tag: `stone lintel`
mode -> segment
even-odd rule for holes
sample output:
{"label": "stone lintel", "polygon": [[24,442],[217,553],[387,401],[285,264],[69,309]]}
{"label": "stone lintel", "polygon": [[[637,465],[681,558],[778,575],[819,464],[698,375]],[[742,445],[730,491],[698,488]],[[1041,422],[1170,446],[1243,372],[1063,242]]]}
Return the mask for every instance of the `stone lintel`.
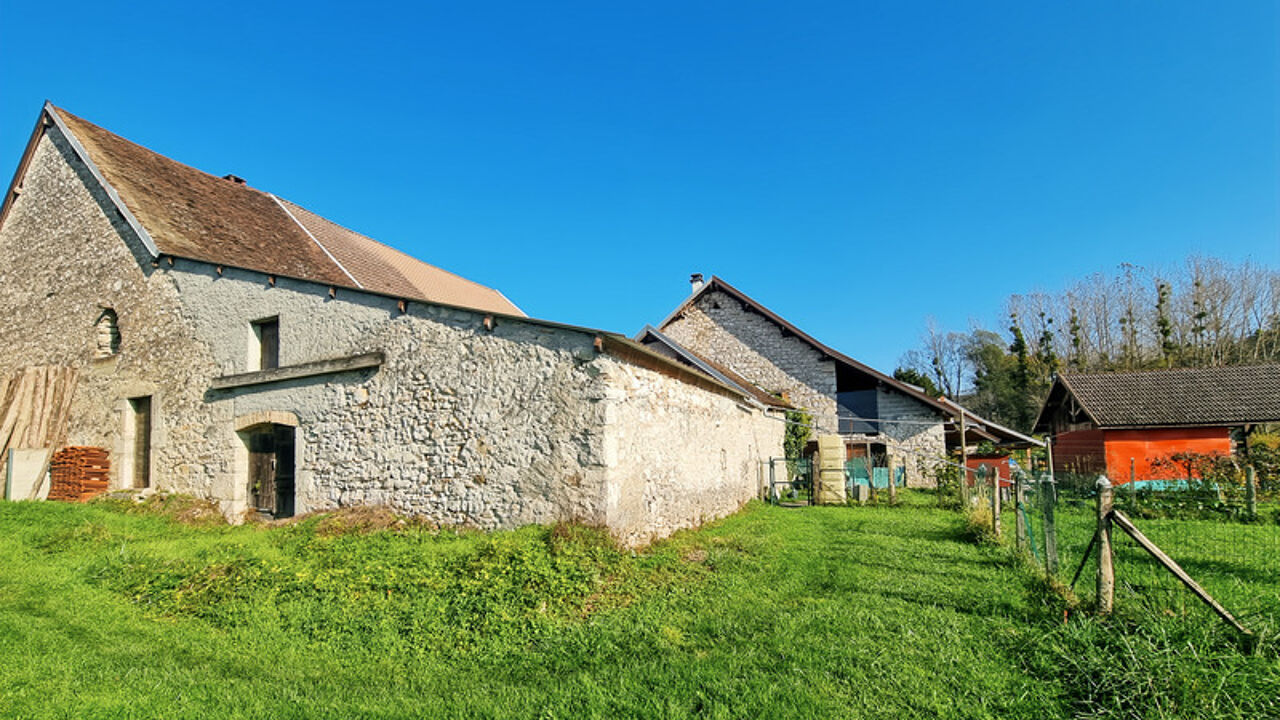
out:
{"label": "stone lintel", "polygon": [[211,390],[224,390],[296,379],[379,367],[385,362],[385,355],[379,351],[340,358],[334,358],[264,370],[224,376],[213,379],[211,383]]}

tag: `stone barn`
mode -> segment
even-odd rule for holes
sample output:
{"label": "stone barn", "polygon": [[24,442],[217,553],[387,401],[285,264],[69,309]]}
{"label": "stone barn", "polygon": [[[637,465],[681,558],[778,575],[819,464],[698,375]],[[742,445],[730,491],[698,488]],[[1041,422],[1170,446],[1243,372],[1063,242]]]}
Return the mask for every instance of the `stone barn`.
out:
{"label": "stone barn", "polygon": [[625,544],[639,544],[733,511],[759,492],[759,460],[780,454],[784,424],[754,395],[613,333],[528,318],[501,293],[409,257],[232,176],[212,176],[157,154],[51,105],[44,106],[0,212],[0,378],[27,378],[35,368],[57,368],[63,386],[49,391],[66,412],[53,421],[8,395],[9,415],[30,413],[29,423],[46,429],[47,444],[101,447],[110,451],[112,488],[160,488],[215,499],[231,519],[257,514],[278,517],[354,504],[383,504],[445,524],[498,528],[566,520],[606,526]]}
{"label": "stone barn", "polygon": [[[906,483],[913,486],[933,486],[928,470],[946,455],[945,427],[956,412],[944,402],[825,345],[717,276],[705,283],[701,274],[692,275],[692,293],[656,329],[665,337],[765,391],[809,412],[816,433],[838,434],[844,439],[848,460],[870,453],[876,466],[906,467]],[[643,340],[651,330],[647,327],[638,338]]]}

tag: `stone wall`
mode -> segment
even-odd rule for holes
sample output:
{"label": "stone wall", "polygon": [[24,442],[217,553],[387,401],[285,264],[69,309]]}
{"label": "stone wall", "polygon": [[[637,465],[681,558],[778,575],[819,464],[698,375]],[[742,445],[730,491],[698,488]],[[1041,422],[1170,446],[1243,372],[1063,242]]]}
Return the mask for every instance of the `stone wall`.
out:
{"label": "stone wall", "polygon": [[[67,444],[105,447],[112,451],[112,483],[116,488],[131,481],[129,397],[152,396],[155,417],[152,435],[153,465],[164,469],[167,484],[183,491],[208,496],[217,462],[204,438],[212,422],[211,411],[199,394],[216,371],[206,346],[194,338],[182,316],[176,290],[170,278],[151,264],[150,256],[56,128],[51,128],[37,144],[24,177],[21,193],[12,204],[0,233],[0,314],[6,319],[0,327],[0,374],[30,365],[59,365],[77,368],[79,378],[73,402]],[[119,355],[96,360],[97,322],[106,307],[116,311],[121,339]]]}
{"label": "stone wall", "polygon": [[782,455],[783,424],[781,418],[769,416],[739,400],[695,388],[647,368],[611,360],[605,374],[608,380],[605,413],[605,460],[610,478],[608,498],[605,505],[609,526],[628,543],[639,544],[732,512],[761,493],[761,460]]}
{"label": "stone wall", "polygon": [[[207,338],[225,375],[243,372],[249,367],[252,321],[270,316],[279,318],[281,366],[376,351],[386,356],[380,368],[208,393],[208,401],[217,408],[224,454],[239,453],[242,442],[235,434],[236,419],[267,411],[286,411],[298,417],[297,505],[302,511],[356,504],[384,504],[443,523],[492,528],[572,519],[603,525],[602,399],[605,391],[591,333],[544,326],[516,319],[498,318],[491,331],[485,328],[483,313],[413,302],[401,313],[396,299],[339,289],[332,299],[323,286],[281,278],[271,287],[256,273],[226,270],[219,276],[204,264],[179,260],[172,273],[198,336]],[[231,498],[239,510],[248,499],[243,470],[236,462],[219,481],[219,496]]]}
{"label": "stone wall", "polygon": [[[489,327],[484,313],[414,302],[402,311],[397,299],[325,286],[180,259],[153,261],[54,128],[38,143],[20,196],[0,233],[0,308],[11,320],[1,334],[0,372],[35,364],[63,364],[80,369],[68,442],[111,448],[115,488],[129,484],[132,437],[129,397],[153,397],[152,485],[219,500],[230,518],[248,509],[247,447],[240,431],[264,419],[296,426],[297,512],[366,503],[384,504],[443,523],[498,528],[568,520],[608,526],[627,543],[643,542],[733,511],[758,491],[758,460],[780,452],[783,425],[727,392],[680,380],[680,371],[660,372],[642,362],[599,352],[596,331],[501,316]],[[272,317],[279,321],[281,367],[379,351],[382,366],[218,390],[210,388],[214,379],[253,370],[253,321]],[[96,327],[103,306],[115,309],[122,338],[119,355],[95,361]]]}
{"label": "stone wall", "polygon": [[[787,391],[792,403],[811,412],[816,434],[838,432],[836,364],[809,343],[787,332],[770,319],[745,307],[739,300],[716,288],[704,293],[678,317],[662,328],[663,332],[686,347],[734,370],[769,392]],[[883,422],[877,435],[845,435],[850,442],[884,443],[895,466],[906,466],[908,484],[917,486],[933,484],[924,470],[945,455],[944,429],[939,413],[914,398],[882,385],[877,391],[878,416],[902,421]]]}
{"label": "stone wall", "polygon": [[813,414],[817,432],[836,433],[836,365],[810,344],[790,334],[785,334],[779,326],[759,313],[749,311],[736,298],[715,289],[702,294],[683,314],[662,328],[662,332],[680,344],[733,370],[770,393],[787,392],[793,405],[805,408]]}
{"label": "stone wall", "polygon": [[906,466],[906,483],[913,487],[933,487],[934,482],[929,471],[936,461],[945,457],[945,429],[938,415],[914,398],[881,387],[876,393],[880,417],[893,418],[906,422],[883,422],[880,433],[890,440],[886,444],[890,458],[895,467]]}

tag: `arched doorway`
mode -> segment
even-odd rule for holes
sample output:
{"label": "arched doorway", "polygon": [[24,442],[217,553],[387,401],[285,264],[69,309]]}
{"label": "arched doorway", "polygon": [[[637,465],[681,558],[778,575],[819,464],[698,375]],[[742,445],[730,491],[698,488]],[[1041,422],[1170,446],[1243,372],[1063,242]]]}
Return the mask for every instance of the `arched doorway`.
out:
{"label": "arched doorway", "polygon": [[263,515],[275,518],[293,517],[296,510],[295,463],[295,427],[272,423],[263,423],[239,431],[248,449],[248,493],[249,507]]}

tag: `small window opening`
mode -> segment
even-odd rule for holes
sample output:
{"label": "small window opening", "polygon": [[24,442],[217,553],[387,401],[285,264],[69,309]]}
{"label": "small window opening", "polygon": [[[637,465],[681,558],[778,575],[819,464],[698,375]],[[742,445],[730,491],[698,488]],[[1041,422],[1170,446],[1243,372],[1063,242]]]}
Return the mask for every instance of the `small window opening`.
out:
{"label": "small window opening", "polygon": [[257,370],[265,370],[279,368],[279,322],[278,317],[253,322],[252,325],[257,347],[256,358],[251,358],[257,361]]}
{"label": "small window opening", "polygon": [[118,318],[116,312],[109,308],[103,308],[96,322],[96,339],[95,358],[106,358],[119,354],[121,338],[118,325]]}

